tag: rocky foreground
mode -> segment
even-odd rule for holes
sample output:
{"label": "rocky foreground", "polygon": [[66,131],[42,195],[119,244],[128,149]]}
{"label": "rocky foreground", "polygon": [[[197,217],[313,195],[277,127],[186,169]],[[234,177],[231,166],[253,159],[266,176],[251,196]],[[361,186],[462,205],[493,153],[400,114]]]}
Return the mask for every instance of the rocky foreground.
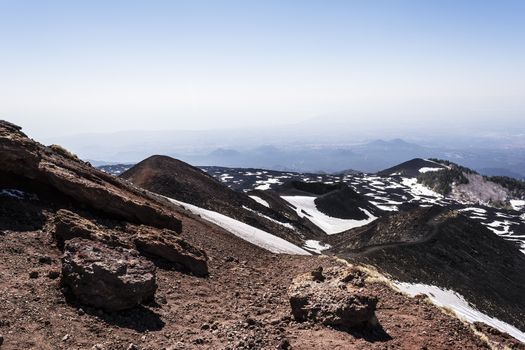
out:
{"label": "rocky foreground", "polygon": [[516,341],[483,325],[469,326],[431,304],[423,297],[410,298],[392,289],[386,279],[362,266],[351,266],[332,257],[276,255],[245,241],[158,197],[95,169],[59,147],[45,147],[28,138],[14,125],[0,121],[0,345],[2,349],[439,349],[520,348]]}

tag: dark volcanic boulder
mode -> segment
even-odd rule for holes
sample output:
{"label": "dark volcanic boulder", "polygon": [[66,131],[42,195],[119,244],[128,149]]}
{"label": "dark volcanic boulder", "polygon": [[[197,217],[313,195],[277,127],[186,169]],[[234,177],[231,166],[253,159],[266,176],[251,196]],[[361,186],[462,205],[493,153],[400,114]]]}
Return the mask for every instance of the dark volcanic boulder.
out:
{"label": "dark volcanic boulder", "polygon": [[50,230],[54,236],[59,247],[63,248],[66,241],[76,238],[82,238],[102,242],[107,245],[116,246],[126,246],[126,245],[122,238],[117,235],[112,235],[106,232],[93,222],[77,214],[67,210],[61,209],[56,213],[51,222],[52,226]]}
{"label": "dark volcanic boulder", "polygon": [[332,268],[325,272],[320,269],[310,273],[297,276],[293,281],[288,290],[288,294],[294,318],[299,322],[310,321],[324,325],[347,329],[369,325],[375,322],[375,311],[377,300],[374,296],[367,294],[362,287],[364,285],[363,276],[359,271],[351,269]]}
{"label": "dark volcanic boulder", "polygon": [[193,246],[181,238],[174,235],[173,231],[164,230],[159,233],[153,232],[148,232],[148,229],[144,227],[136,237],[134,241],[137,249],[143,254],[150,256],[158,257],[163,259],[178,266],[180,270],[189,272],[196,276],[208,276],[207,256],[205,252]]}
{"label": "dark volcanic boulder", "polygon": [[136,251],[122,248],[111,249],[100,243],[78,238],[75,238],[66,242],[64,256],[62,260],[62,284],[67,286],[80,303],[109,311],[117,311],[131,308],[145,301],[152,300],[157,287],[155,274],[156,269],[153,263],[140,257]]}

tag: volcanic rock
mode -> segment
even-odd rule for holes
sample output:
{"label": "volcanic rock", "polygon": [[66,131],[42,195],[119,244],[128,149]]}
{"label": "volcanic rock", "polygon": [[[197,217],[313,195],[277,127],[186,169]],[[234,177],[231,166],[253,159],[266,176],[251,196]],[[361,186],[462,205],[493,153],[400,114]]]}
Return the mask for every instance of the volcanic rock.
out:
{"label": "volcanic rock", "polygon": [[109,311],[117,311],[131,308],[145,301],[152,300],[157,287],[155,274],[156,270],[154,264],[139,257],[137,251],[121,248],[111,249],[100,243],[79,238],[75,238],[66,242],[64,256],[62,260],[62,284],[67,286],[80,303]]}
{"label": "volcanic rock", "polygon": [[99,170],[80,160],[62,148],[59,152],[56,147],[46,147],[29,138],[21,132],[19,127],[4,121],[0,121],[0,162],[2,166],[0,177],[20,182],[24,180],[38,190],[43,192],[47,190],[66,197],[107,215],[136,223],[149,225],[161,228],[167,228],[181,232],[181,221],[166,207],[170,204],[156,197],[147,195],[129,184]]}
{"label": "volcanic rock", "polygon": [[182,238],[176,236],[168,230],[164,230],[159,233],[154,232],[143,226],[134,241],[136,248],[143,254],[161,258],[171,263],[178,265],[181,270],[189,272],[196,276],[208,276],[207,258],[206,253],[190,244]]}
{"label": "volcanic rock", "polygon": [[120,235],[113,235],[108,232],[91,221],[77,214],[61,208],[55,215],[52,220],[52,226],[51,230],[57,242],[59,247],[63,248],[66,241],[77,237],[90,240],[102,242],[107,245],[112,246],[126,246],[130,247]]}
{"label": "volcanic rock", "polygon": [[[288,289],[288,295],[295,320],[300,322],[309,321],[339,328],[348,329],[372,324],[375,320],[375,310],[378,298],[368,294],[354,284],[353,281],[362,279],[358,271],[335,268],[323,272],[317,270],[313,273],[302,274],[296,277]],[[318,278],[321,272],[324,278]]]}

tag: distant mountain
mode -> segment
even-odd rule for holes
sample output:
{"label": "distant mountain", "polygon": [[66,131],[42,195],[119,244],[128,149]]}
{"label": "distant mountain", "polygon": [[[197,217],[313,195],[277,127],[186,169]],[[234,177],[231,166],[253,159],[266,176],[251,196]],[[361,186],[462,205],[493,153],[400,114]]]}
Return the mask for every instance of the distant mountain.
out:
{"label": "distant mountain", "polygon": [[[135,163],[153,154],[165,154],[192,164],[203,166],[249,167],[304,172],[335,172],[351,169],[368,172],[375,172],[414,158],[438,158],[459,162],[473,169],[504,169],[494,175],[512,176],[504,171],[525,175],[525,150],[515,135],[505,143],[505,138],[492,139],[485,136],[482,142],[468,143],[473,138],[463,135],[459,143],[450,135],[441,135],[436,131],[427,137],[423,133],[389,130],[380,131],[376,128],[361,133],[345,122],[329,123],[320,119],[313,123],[304,123],[268,128],[187,131],[183,130],[144,131],[127,131],[108,134],[89,134],[49,139],[48,142],[63,145],[70,149],[82,159],[88,159],[97,166],[102,162],[123,163]],[[403,134],[407,139],[397,137]]]}
{"label": "distant mountain", "polygon": [[[120,177],[129,181],[137,186],[168,197],[174,199],[223,214],[259,228],[298,244],[302,245],[305,238],[312,238],[319,236],[319,230],[311,230],[310,225],[297,215],[285,215],[253,199],[243,192],[234,191],[205,172],[182,161],[165,156],[156,155],[143,160],[120,175]],[[294,230],[294,226],[301,229],[303,233],[302,237],[298,236]]]}
{"label": "distant mountain", "polygon": [[395,166],[378,172],[377,174],[381,176],[391,176],[396,175],[408,177],[417,177],[422,173],[430,171],[434,171],[447,168],[444,165],[430,160],[416,158]]}

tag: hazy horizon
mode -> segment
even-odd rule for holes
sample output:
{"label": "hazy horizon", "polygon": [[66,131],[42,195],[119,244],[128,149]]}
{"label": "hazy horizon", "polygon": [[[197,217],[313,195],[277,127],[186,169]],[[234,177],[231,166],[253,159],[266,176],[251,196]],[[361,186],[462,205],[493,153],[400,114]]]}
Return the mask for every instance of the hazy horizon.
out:
{"label": "hazy horizon", "polygon": [[0,117],[20,125],[37,138],[44,139],[88,133],[111,133],[127,130],[200,130],[256,128],[337,120],[360,129],[398,129],[398,137],[405,138],[405,129],[413,126],[449,128],[451,132],[470,124],[473,131],[522,128],[525,120],[525,47],[522,42],[525,32],[525,3],[521,1],[442,1],[436,2],[404,1],[223,1],[92,1],[88,2],[52,1],[18,1],[0,0],[0,46],[5,54],[0,59]]}

